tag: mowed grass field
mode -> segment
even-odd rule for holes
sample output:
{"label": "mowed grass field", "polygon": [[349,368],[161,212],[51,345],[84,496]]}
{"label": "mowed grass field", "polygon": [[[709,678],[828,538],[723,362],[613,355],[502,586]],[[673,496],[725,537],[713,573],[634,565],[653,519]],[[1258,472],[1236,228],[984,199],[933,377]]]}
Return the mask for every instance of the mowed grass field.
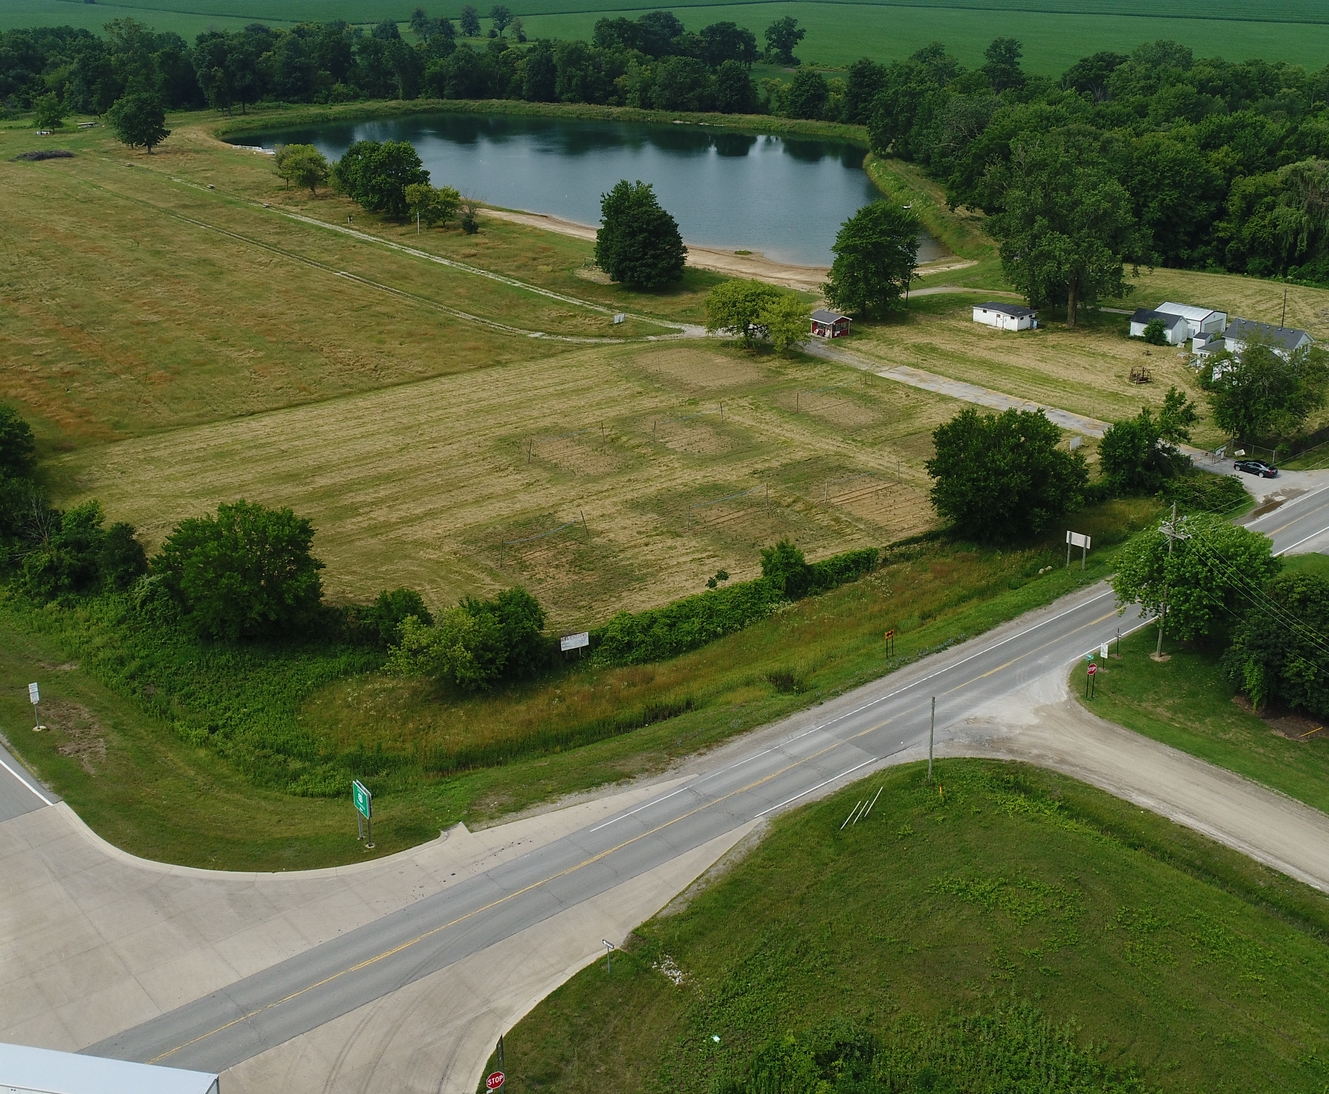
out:
{"label": "mowed grass field", "polygon": [[154,546],[178,520],[239,496],[293,508],[316,522],[316,552],[328,565],[324,581],[333,596],[363,597],[402,583],[419,589],[435,608],[518,581],[525,584],[550,608],[555,625],[579,629],[602,621],[615,610],[640,608],[703,589],[706,579],[723,567],[737,579],[756,576],[759,548],[787,535],[813,556],[903,538],[933,525],[922,464],[930,453],[931,429],[954,414],[959,404],[830,365],[748,358],[736,350],[696,342],[583,350],[544,360],[517,362],[194,428],[175,430],[59,456],[50,465],[70,500],[96,496],[116,519],[129,519]]}
{"label": "mowed grass field", "polygon": [[[982,64],[982,52],[995,36],[1014,36],[1024,44],[1026,69],[1039,74],[1057,75],[1079,58],[1101,50],[1129,52],[1142,42],[1168,37],[1188,44],[1198,56],[1284,61],[1319,69],[1329,55],[1329,14],[1316,0],[1265,0],[1259,2],[1183,0],[1163,11],[1143,0],[949,0],[945,2],[840,3],[820,2],[708,4],[683,1],[662,6],[675,9],[690,29],[726,19],[751,28],[759,37],[773,19],[792,14],[808,32],[797,55],[819,65],[842,66],[865,55],[884,62],[899,59],[931,41],[941,41],[968,66]],[[374,0],[123,0],[115,5],[74,3],[70,0],[8,0],[0,9],[0,28],[70,24],[98,30],[111,18],[128,17],[192,38],[208,29],[237,29],[256,21],[279,27],[306,20],[344,19],[361,24],[392,18],[405,23],[415,5],[412,0],[379,3]],[[533,37],[589,38],[596,20],[607,15],[634,17],[652,6],[623,8],[622,0],[526,0],[511,6]],[[424,5],[431,13],[458,17],[460,5]]]}
{"label": "mowed grass field", "polygon": [[[1109,1067],[1137,1070],[1141,1085],[1072,1083],[1048,1066],[1037,1081],[1002,1086],[990,1073],[952,1071],[979,1047],[977,1036],[932,1059],[936,1069],[883,1090],[1129,1090],[1160,1092],[1323,1091],[1329,1026],[1319,1001],[1329,966],[1329,898],[1187,830],[1063,776],[1021,766],[946,759],[929,787],[924,764],[895,769],[779,819],[747,856],[637,929],[607,968],[598,960],[544,1000],[505,1036],[505,1072],[515,1089],[573,1094],[703,1094],[740,1075],[762,1044],[837,1020],[852,1022],[882,1038],[885,1057],[900,1066],[958,1016],[989,1015],[1002,1006],[1030,1004]],[[1027,1053],[1034,1072],[1048,1061],[1014,1038],[989,1047],[992,1068]],[[882,791],[867,819],[840,830],[856,803],[873,797]]]}
{"label": "mowed grass field", "polygon": [[[675,330],[645,318],[612,325],[617,308],[695,322],[714,275],[692,273],[680,291],[635,295],[579,278],[590,244],[493,220],[476,236],[376,222],[340,198],[285,191],[267,158],[221,145],[196,124],[183,126],[155,155],[126,153],[99,130],[49,139],[15,128],[0,133],[0,175],[14,212],[2,229],[9,261],[2,283],[13,306],[0,324],[0,392],[38,421],[51,482],[62,502],[98,497],[111,518],[133,521],[152,547],[180,520],[240,497],[291,507],[314,520],[333,597],[364,597],[401,583],[419,587],[435,607],[519,581],[530,585],[561,625],[589,625],[620,608],[645,606],[698,590],[717,568],[750,577],[761,546],[789,534],[813,556],[915,534],[934,523],[924,494],[929,435],[958,405],[831,365],[750,356],[718,343],[618,341]],[[567,295],[571,303],[428,260],[434,253]],[[44,142],[73,149],[73,159],[14,163],[11,155]],[[440,308],[460,309],[512,330],[460,319]],[[390,248],[389,242],[425,249],[421,256]]]}

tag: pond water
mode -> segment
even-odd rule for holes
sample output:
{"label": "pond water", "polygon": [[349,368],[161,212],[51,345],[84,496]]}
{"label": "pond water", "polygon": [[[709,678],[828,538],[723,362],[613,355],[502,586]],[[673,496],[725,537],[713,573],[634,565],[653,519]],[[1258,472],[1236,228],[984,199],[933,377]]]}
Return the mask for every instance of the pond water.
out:
{"label": "pond water", "polygon": [[[589,225],[598,225],[600,196],[621,179],[651,182],[662,205],[676,218],[686,242],[727,250],[751,249],[779,262],[827,266],[838,226],[861,206],[879,196],[863,170],[864,150],[851,144],[826,140],[749,134],[700,126],[446,113],[285,130],[233,138],[237,144],[309,143],[334,160],[356,139],[407,140],[415,146],[435,185],[450,185],[490,205],[548,214]],[[920,262],[939,257],[945,252],[930,236],[921,238]]]}

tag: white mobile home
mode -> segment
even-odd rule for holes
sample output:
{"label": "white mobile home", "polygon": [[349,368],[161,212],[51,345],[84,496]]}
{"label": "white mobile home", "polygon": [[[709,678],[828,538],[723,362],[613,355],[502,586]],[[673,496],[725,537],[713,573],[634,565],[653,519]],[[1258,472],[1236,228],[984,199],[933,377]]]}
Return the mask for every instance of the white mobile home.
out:
{"label": "white mobile home", "polygon": [[1035,309],[1022,306],[993,302],[973,305],[973,321],[994,327],[1001,330],[1016,331],[1037,328],[1037,314]]}
{"label": "white mobile home", "polygon": [[1313,343],[1313,338],[1303,330],[1288,328],[1237,318],[1226,329],[1223,336],[1226,350],[1239,353],[1249,341],[1266,342],[1276,353],[1286,358],[1296,350]]}

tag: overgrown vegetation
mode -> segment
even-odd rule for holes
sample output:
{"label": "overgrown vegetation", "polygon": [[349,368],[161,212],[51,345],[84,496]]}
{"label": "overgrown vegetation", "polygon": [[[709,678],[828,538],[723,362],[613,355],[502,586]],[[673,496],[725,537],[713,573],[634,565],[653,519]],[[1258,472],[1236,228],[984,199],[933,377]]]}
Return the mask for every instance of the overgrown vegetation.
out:
{"label": "overgrown vegetation", "polygon": [[[522,1089],[567,1092],[844,1091],[1157,1091],[1318,1090],[1329,1026],[1314,1003],[1329,963],[1329,900],[1323,895],[1151,814],[1060,775],[994,763],[944,760],[930,786],[922,764],[896,769],[777,820],[761,843],[703,888],[637,929],[607,975],[603,961],[588,967],[541,1003],[505,1037],[505,1073]],[[866,819],[840,830],[857,801],[874,797],[882,792]]]}

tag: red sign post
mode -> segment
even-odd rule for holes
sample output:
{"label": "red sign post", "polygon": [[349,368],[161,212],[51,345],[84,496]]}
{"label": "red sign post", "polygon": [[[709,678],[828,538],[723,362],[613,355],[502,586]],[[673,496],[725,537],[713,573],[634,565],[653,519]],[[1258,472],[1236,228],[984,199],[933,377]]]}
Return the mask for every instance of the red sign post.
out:
{"label": "red sign post", "polygon": [[503,1086],[505,1082],[505,1074],[499,1070],[490,1074],[486,1079],[486,1089],[491,1092],[500,1090]]}
{"label": "red sign post", "polygon": [[1092,698],[1095,690],[1097,667],[1096,663],[1090,661],[1087,668],[1086,696]]}

